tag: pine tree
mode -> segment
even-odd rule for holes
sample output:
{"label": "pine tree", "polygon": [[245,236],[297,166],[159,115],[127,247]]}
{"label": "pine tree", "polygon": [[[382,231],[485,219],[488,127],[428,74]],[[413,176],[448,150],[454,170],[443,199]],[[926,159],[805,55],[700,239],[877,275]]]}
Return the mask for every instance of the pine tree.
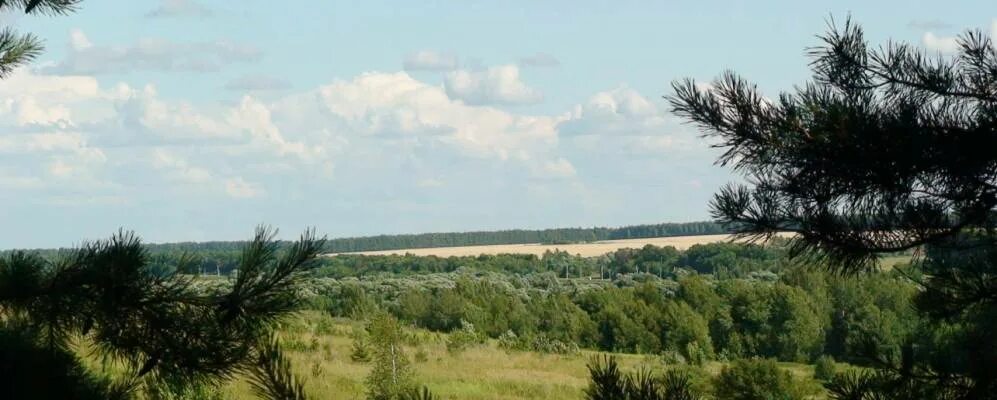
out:
{"label": "pine tree", "polygon": [[[242,252],[238,274],[226,288],[202,287],[196,277],[175,273],[164,276],[154,273],[148,252],[137,237],[124,231],[106,240],[87,243],[53,261],[28,252],[16,251],[0,258],[0,337],[12,338],[0,341],[0,397],[12,399],[131,398],[143,388],[187,388],[217,384],[238,374],[249,375],[262,398],[274,399],[305,398],[272,336],[274,324],[301,304],[298,291],[324,242],[309,231],[286,250],[278,252],[274,230],[260,228]],[[93,354],[122,363],[127,371],[118,379],[109,381],[88,370],[72,350],[80,338]]]}
{"label": "pine tree", "polygon": [[714,217],[748,239],[764,239],[782,230],[797,233],[790,243],[791,253],[824,264],[835,272],[856,274],[877,268],[881,254],[914,249],[920,252],[916,270],[906,273],[923,288],[917,299],[918,310],[940,328],[932,334],[914,335],[897,354],[884,354],[870,348],[868,359],[879,369],[835,386],[856,391],[834,391],[839,398],[904,398],[981,399],[997,397],[997,289],[997,237],[994,230],[994,209],[997,204],[997,48],[984,32],[972,31],[961,35],[957,54],[936,57],[908,44],[892,43],[874,49],[866,42],[862,29],[849,21],[839,27],[833,22],[821,45],[809,50],[813,81],[770,100],[753,85],[729,71],[707,88],[689,80],[677,82],[669,99],[674,112],[699,126],[725,150],[718,162],[743,174],[752,185],[730,185],[720,190],[711,204]]}
{"label": "pine tree", "polygon": [[[0,29],[0,79],[5,78],[17,68],[31,62],[40,55],[43,49],[42,42],[38,37],[32,34],[20,34],[9,28]],[[5,13],[20,12],[30,15],[46,14],[51,15],[63,15],[74,11],[81,0],[9,0],[0,2],[0,11]]]}

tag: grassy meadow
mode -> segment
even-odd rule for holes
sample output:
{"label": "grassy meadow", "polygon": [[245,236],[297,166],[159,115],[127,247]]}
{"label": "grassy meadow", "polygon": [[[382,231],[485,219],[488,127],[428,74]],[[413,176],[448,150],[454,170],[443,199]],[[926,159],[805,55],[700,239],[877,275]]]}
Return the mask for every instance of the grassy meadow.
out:
{"label": "grassy meadow", "polygon": [[[406,351],[417,381],[430,388],[440,399],[495,399],[581,399],[588,380],[587,361],[601,353],[583,350],[573,355],[559,355],[501,350],[494,341],[469,348],[459,353],[449,353],[446,347],[446,335],[418,329],[409,329],[410,336],[417,338],[421,344],[407,346]],[[316,398],[329,399],[363,399],[365,391],[364,382],[371,364],[351,361],[352,332],[362,326],[360,322],[333,318],[317,312],[302,312],[282,327],[281,338],[298,376],[303,378],[306,390]],[[616,354],[623,370],[632,370],[642,366],[654,370],[667,368],[660,357],[651,355]],[[221,388],[224,398],[231,399],[252,398],[249,383],[237,379]],[[813,367],[805,364],[781,363],[785,368],[801,377],[812,377]],[[723,363],[711,362],[704,368],[712,374],[718,374]],[[425,357],[415,357],[420,350]]]}

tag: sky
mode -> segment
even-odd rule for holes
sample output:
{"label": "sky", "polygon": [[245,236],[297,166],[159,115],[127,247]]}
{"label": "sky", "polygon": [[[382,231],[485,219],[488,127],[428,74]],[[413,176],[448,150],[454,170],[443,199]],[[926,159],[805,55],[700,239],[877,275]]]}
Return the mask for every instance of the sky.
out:
{"label": "sky", "polygon": [[288,239],[310,226],[331,237],[420,232],[619,225],[706,220],[713,193],[724,184],[741,178],[714,163],[718,153],[699,132],[670,114],[665,99],[672,81],[688,77],[706,83],[730,68],[755,83],[769,97],[808,81],[806,50],[826,28],[829,17],[862,23],[871,42],[906,41],[943,54],[954,50],[954,36],[970,28],[997,34],[997,2],[982,1],[455,1],[314,1],[306,2],[175,0],[85,0],[77,12],[63,16],[0,15],[0,24],[37,35],[47,43],[43,56],[0,82],[0,248],[70,246],[127,229],[152,242],[247,239],[258,224],[273,225]]}

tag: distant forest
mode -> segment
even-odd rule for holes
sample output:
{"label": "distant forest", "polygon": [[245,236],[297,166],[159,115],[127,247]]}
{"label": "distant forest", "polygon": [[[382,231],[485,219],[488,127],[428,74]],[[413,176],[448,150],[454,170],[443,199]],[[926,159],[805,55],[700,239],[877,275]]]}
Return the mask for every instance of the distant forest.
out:
{"label": "distant forest", "polygon": [[[369,251],[481,245],[523,244],[531,243],[562,244],[624,239],[696,235],[722,234],[730,232],[719,224],[712,222],[691,222],[687,223],[668,223],[628,226],[613,228],[604,227],[582,228],[565,228],[534,230],[517,229],[513,230],[386,235],[330,239],[327,243],[326,251],[335,253]],[[229,242],[174,243],[170,244],[152,244],[148,246],[153,252],[178,250],[197,251],[224,251],[240,249],[245,242],[234,241]]]}
{"label": "distant forest", "polygon": [[[608,240],[718,234],[729,233],[722,225],[711,222],[691,222],[687,223],[668,223],[630,226],[614,228],[599,227],[591,228],[567,228],[536,230],[517,230],[386,235],[363,237],[330,239],[326,243],[325,252],[333,253],[459,246],[539,243],[550,244],[566,244]],[[212,241],[208,242],[185,242],[158,244],[145,244],[151,258],[151,264],[155,270],[165,273],[173,270],[185,255],[193,256],[186,272],[193,273],[227,274],[236,268],[245,241]],[[57,258],[68,249],[35,249],[35,253],[48,258]],[[281,248],[292,243],[288,241],[277,242]],[[0,250],[0,255],[6,255],[13,250]]]}

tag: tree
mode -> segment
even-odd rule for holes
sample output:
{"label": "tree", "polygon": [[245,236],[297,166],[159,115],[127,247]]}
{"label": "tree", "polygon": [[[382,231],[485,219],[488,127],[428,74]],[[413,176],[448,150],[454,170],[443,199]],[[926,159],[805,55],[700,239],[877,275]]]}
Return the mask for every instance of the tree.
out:
{"label": "tree", "polygon": [[[87,397],[80,394],[84,389],[91,398],[130,398],[143,388],[176,388],[181,391],[201,385],[214,385],[239,373],[248,375],[261,397],[272,399],[302,399],[301,386],[295,380],[272,335],[274,324],[301,304],[298,292],[324,242],[308,230],[289,248],[278,252],[273,230],[259,227],[253,240],[244,248],[239,265],[240,272],[227,288],[201,286],[195,277],[175,273],[163,276],[152,273],[148,252],[137,237],[123,231],[107,240],[86,243],[54,261],[20,250],[0,258],[0,335],[17,339],[0,341],[0,387],[4,398],[58,399]],[[94,354],[124,364],[126,371],[119,380],[98,379],[71,350],[79,338]],[[33,365],[33,372],[25,372],[24,365]]]}
{"label": "tree", "polygon": [[884,383],[937,388],[943,399],[994,398],[997,388],[997,346],[997,248],[993,212],[997,202],[997,69],[997,49],[984,32],[972,31],[961,35],[957,54],[935,57],[902,42],[875,48],[869,46],[860,27],[847,20],[842,27],[831,22],[829,32],[820,38],[822,44],[808,50],[813,81],[775,99],[765,98],[755,86],[729,71],[705,89],[690,79],[674,83],[674,94],[668,97],[674,112],[701,127],[707,136],[719,139],[717,146],[725,150],[718,162],[745,175],[750,185],[728,185],[710,203],[715,220],[732,228],[739,237],[758,240],[786,230],[797,234],[790,242],[790,254],[818,261],[835,272],[855,274],[877,268],[880,254],[927,247],[918,264],[919,271],[908,271],[909,277],[922,287],[917,302],[919,311],[940,325],[955,326],[945,340],[915,345],[913,338],[898,355],[869,354],[882,373],[869,374]]}
{"label": "tree", "polygon": [[373,400],[395,400],[417,388],[414,382],[408,359],[404,353],[402,346],[404,333],[397,319],[385,312],[379,312],[370,322],[368,327],[374,351],[373,367],[366,381],[368,391],[367,398]]}

